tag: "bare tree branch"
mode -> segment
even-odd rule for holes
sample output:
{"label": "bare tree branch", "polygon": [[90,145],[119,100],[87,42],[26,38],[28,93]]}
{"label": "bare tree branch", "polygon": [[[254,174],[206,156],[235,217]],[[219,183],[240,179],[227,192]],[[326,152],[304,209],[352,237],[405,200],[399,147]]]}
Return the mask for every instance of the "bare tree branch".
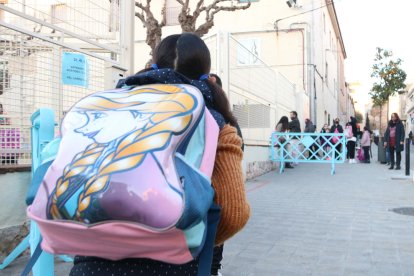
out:
{"label": "bare tree branch", "polygon": [[137,12],[135,14],[141,21],[146,29],[146,43],[150,46],[151,50],[151,56],[156,46],[161,40],[162,32],[162,28],[166,23],[166,10],[165,3],[161,12],[162,18],[161,23],[157,20],[151,10],[151,0],[146,0],[146,5],[142,4],[142,1],[138,0],[135,2],[135,6],[141,10],[141,13]]}
{"label": "bare tree branch", "polygon": [[200,11],[206,13],[205,20],[206,21],[202,24],[196,29],[194,31],[197,35],[202,36],[205,34],[207,34],[210,29],[214,26],[214,15],[221,11],[230,11],[243,10],[248,9],[251,5],[250,1],[244,5],[236,5],[226,6],[218,5],[219,3],[230,2],[232,5],[233,1],[231,0],[214,0],[213,3],[207,6],[200,7]]}
{"label": "bare tree branch", "polygon": [[141,13],[135,12],[135,16],[139,18],[142,22],[145,22],[145,17],[143,13],[139,14]]}
{"label": "bare tree branch", "polygon": [[[190,0],[175,0],[182,7],[178,16],[178,21],[183,32],[193,32],[200,36],[206,35],[214,25],[214,16],[221,11],[228,11],[230,12],[240,10],[244,10],[250,7],[251,3],[240,4],[238,0],[211,0],[211,4],[205,5],[205,0],[198,0],[192,12],[190,9]],[[156,45],[160,42],[162,34],[162,28],[167,24],[167,8],[165,0],[161,12],[161,21],[157,20],[151,9],[151,4],[152,0],[135,0],[135,6],[141,11],[135,13],[135,16],[140,19],[146,29],[146,43],[151,47],[152,51],[154,50]],[[203,12],[205,15],[204,22],[197,22]]]}

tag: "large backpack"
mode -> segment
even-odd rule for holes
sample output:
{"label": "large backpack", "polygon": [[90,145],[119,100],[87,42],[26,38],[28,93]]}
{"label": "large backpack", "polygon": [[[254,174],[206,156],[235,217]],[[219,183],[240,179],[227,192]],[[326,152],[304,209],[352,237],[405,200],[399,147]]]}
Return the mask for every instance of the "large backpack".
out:
{"label": "large backpack", "polygon": [[158,84],[93,93],[76,103],[64,117],[61,127],[61,140],[57,154],[42,180],[33,203],[28,209],[28,216],[38,224],[43,238],[41,247],[49,253],[92,256],[115,260],[126,258],[149,258],[175,264],[183,264],[195,259],[202,249],[206,238],[207,213],[212,203],[214,194],[210,181],[215,159],[219,128],[204,104],[203,96],[198,89],[190,85],[167,85]]}

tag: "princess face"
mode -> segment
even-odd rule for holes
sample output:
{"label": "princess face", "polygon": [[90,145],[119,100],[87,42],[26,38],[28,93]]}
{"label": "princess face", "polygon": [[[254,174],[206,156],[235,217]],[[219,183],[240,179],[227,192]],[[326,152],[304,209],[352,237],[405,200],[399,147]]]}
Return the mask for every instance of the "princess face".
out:
{"label": "princess face", "polygon": [[87,117],[86,123],[82,126],[74,130],[79,133],[93,140],[97,143],[108,143],[137,129],[142,129],[149,121],[150,114],[146,114],[133,111],[124,110],[122,111],[87,111],[82,113]]}

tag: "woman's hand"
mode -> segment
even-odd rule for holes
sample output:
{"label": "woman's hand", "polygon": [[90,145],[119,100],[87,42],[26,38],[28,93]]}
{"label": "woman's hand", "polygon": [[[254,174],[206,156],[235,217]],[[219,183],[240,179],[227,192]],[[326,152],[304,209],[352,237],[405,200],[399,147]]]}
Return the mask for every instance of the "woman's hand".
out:
{"label": "woman's hand", "polygon": [[384,148],[388,147],[387,146],[387,142],[384,142]]}

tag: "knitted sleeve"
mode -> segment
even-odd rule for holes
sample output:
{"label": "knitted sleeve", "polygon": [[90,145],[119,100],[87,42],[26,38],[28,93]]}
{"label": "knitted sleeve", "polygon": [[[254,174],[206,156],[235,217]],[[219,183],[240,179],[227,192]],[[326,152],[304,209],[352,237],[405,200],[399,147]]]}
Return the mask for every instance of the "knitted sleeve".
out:
{"label": "knitted sleeve", "polygon": [[218,146],[216,156],[215,164],[212,176],[212,184],[215,191],[215,202],[222,207],[221,216],[216,237],[216,244],[221,244],[234,235],[244,227],[248,220],[250,215],[250,207],[247,201],[243,174],[242,169],[242,163],[243,153],[241,149],[242,141],[235,128],[229,125],[225,125],[221,130],[219,134]]}

